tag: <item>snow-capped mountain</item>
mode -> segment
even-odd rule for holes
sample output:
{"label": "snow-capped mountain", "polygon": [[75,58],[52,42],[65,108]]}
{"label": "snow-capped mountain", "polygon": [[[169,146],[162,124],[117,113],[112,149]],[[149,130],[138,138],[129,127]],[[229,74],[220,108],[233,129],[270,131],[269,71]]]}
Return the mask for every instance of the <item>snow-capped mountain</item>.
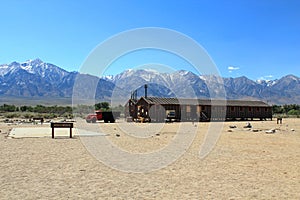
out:
{"label": "snow-capped mountain", "polygon": [[29,60],[25,62],[22,63],[14,62],[8,65],[0,65],[0,76],[5,76],[10,74],[13,75],[13,74],[23,70],[25,72],[39,76],[46,79],[47,81],[51,81],[54,83],[61,81],[62,77],[66,76],[69,72],[52,64],[48,63],[45,63],[39,59],[34,59],[36,60]]}
{"label": "snow-capped mountain", "polygon": [[[0,99],[12,97],[21,99],[25,97],[30,98],[40,97],[49,100],[56,98],[71,98],[73,93],[73,88],[75,81],[78,76],[84,81],[80,90],[81,95],[85,96],[88,86],[84,84],[91,82],[97,83],[96,98],[98,99],[109,100],[116,91],[125,99],[130,97],[132,91],[137,89],[139,96],[144,96],[144,84],[148,84],[148,96],[191,98],[208,98],[221,93],[220,88],[224,88],[228,99],[258,99],[263,100],[271,104],[300,104],[300,78],[293,75],[288,75],[277,80],[259,80],[253,81],[244,76],[236,78],[223,78],[210,75],[203,75],[199,76],[191,72],[183,70],[177,71],[170,73],[163,73],[152,70],[147,70],[143,69],[137,70],[127,70],[114,76],[106,76],[101,78],[86,74],[81,74],[77,72],[69,72],[59,67],[52,64],[43,62],[39,58],[21,63],[16,62],[0,65]],[[219,87],[221,83],[225,87]]]}
{"label": "snow-capped mountain", "polygon": [[[101,79],[101,80],[97,77],[89,75],[80,74],[77,72],[69,72],[55,65],[41,61],[40,59],[30,60],[23,63],[14,62],[10,64],[0,65],[0,98],[9,98],[11,97],[16,98],[29,97],[33,98],[37,97],[42,98],[49,99],[49,101],[54,98],[72,98],[73,87],[75,80],[77,76],[85,77],[87,81],[95,80],[97,82],[101,83],[101,87],[98,87],[96,93],[96,97],[106,99],[110,96],[114,88],[114,84],[110,82]],[[105,93],[102,92],[103,88],[106,88]],[[82,94],[86,89],[86,88],[82,89]]]}
{"label": "snow-capped mountain", "polygon": [[[300,79],[293,75],[289,75],[277,80],[269,80],[253,81],[244,76],[235,78],[223,78],[211,75],[203,75],[199,76],[191,72],[182,70],[171,73],[161,73],[151,70],[126,70],[120,74],[110,77],[110,80],[117,86],[125,90],[130,91],[137,89],[139,94],[143,95],[143,84],[152,84],[148,88],[150,95],[155,96],[193,98],[209,98],[222,93],[220,89],[224,88],[226,93],[226,98],[231,99],[256,99],[263,100],[269,103],[284,104],[286,103],[291,104],[295,103],[300,105]],[[220,87],[219,84],[223,84],[224,87]]]}
{"label": "snow-capped mountain", "polygon": [[273,80],[269,80],[260,79],[256,80],[256,82],[257,83],[266,87],[268,87],[272,86],[277,83],[278,80],[277,79]]}

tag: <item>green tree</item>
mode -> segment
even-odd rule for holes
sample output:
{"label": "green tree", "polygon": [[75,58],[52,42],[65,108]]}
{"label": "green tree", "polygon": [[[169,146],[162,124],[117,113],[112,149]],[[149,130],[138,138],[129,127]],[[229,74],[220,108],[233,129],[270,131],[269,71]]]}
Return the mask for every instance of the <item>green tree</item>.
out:
{"label": "green tree", "polygon": [[95,109],[97,110],[101,110],[99,109],[106,111],[104,110],[109,110],[110,108],[110,106],[108,102],[102,102],[95,104]]}
{"label": "green tree", "polygon": [[48,112],[45,106],[41,105],[36,105],[33,109],[34,112],[41,113],[47,113]]}
{"label": "green tree", "polygon": [[20,109],[21,112],[26,112],[27,110],[27,106],[21,106]]}
{"label": "green tree", "polygon": [[0,111],[5,112],[15,112],[16,110],[16,106],[14,105],[2,104],[4,105],[0,106]]}
{"label": "green tree", "polygon": [[293,110],[289,110],[287,114],[290,115],[300,115],[300,111],[299,110],[291,109]]}
{"label": "green tree", "polygon": [[274,114],[281,114],[285,111],[283,111],[283,107],[278,105],[273,105],[272,108]]}

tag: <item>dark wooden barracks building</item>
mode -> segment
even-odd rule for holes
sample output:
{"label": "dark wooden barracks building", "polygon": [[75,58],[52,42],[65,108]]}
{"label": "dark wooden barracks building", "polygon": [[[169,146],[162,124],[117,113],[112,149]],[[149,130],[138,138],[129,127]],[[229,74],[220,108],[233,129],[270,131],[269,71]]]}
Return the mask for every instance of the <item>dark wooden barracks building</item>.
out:
{"label": "dark wooden barracks building", "polygon": [[144,121],[161,122],[166,120],[179,121],[209,121],[232,120],[255,120],[253,119],[263,120],[272,119],[272,107],[269,105],[261,101],[230,100],[193,99],[162,98],[156,97],[147,97],[133,98],[128,101],[126,105],[126,111],[125,113],[126,117],[130,117],[134,121]]}

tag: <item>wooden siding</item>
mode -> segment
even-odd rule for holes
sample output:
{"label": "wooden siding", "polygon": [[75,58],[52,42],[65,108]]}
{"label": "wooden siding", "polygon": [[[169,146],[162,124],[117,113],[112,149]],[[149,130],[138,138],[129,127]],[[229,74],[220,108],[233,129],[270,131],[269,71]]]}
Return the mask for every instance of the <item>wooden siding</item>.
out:
{"label": "wooden siding", "polygon": [[[175,110],[175,118],[179,121],[196,121],[233,120],[246,120],[261,119],[259,120],[268,119],[272,119],[272,111],[271,106],[263,102],[259,101],[252,101],[230,100],[226,101],[216,100],[210,101],[212,100],[187,99],[165,98],[150,97],[146,99],[147,98],[141,97],[135,104],[135,108],[130,108],[136,113],[131,115],[134,119],[134,117],[142,116],[151,119],[151,121],[164,121],[166,118],[166,110]],[[141,109],[143,109],[143,113],[141,113]]]}

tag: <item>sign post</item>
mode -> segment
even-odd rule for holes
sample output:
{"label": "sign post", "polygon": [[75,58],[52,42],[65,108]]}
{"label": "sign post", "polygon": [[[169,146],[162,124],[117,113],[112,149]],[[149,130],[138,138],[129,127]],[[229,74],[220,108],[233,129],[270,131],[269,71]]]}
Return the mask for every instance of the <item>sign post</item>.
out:
{"label": "sign post", "polygon": [[63,122],[53,122],[51,123],[52,133],[52,137],[54,140],[54,128],[70,128],[70,138],[72,138],[72,133],[73,123]]}

